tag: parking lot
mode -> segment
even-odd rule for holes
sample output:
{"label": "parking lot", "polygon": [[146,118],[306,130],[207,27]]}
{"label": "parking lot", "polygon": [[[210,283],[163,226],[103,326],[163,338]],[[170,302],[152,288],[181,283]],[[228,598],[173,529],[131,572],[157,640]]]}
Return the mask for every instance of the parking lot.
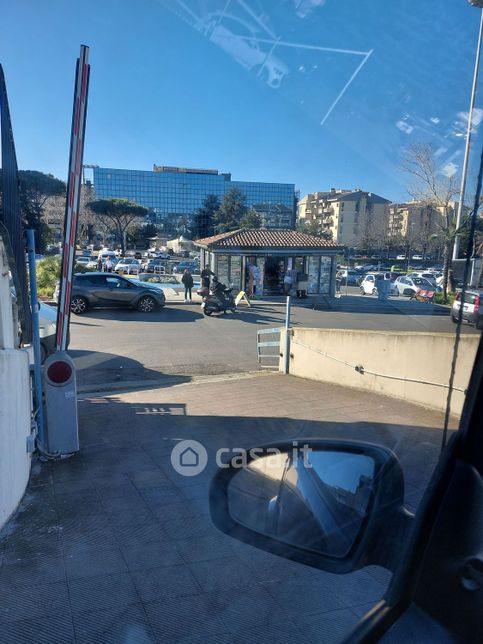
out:
{"label": "parking lot", "polygon": [[[151,380],[177,377],[185,379],[198,375],[244,372],[257,369],[256,344],[256,329],[284,326],[285,304],[282,298],[270,301],[253,301],[251,309],[241,304],[236,313],[207,318],[203,316],[199,303],[185,304],[179,295],[173,301],[168,298],[166,306],[161,310],[145,314],[137,311],[100,309],[90,311],[81,316],[72,316],[70,352],[76,362],[80,386],[128,382],[136,379]],[[435,332],[455,332],[446,309],[422,303],[410,303],[406,297],[392,298],[387,302],[381,303],[371,296],[362,297],[356,289],[348,289],[348,294],[333,302],[334,310],[313,310],[308,301],[295,302],[292,311],[291,325],[303,327]],[[465,325],[464,333],[476,333],[474,328]]]}

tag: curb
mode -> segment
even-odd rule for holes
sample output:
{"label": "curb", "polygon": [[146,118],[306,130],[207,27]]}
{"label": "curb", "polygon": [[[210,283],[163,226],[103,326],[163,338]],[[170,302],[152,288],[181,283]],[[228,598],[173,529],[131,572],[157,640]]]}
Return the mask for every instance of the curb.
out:
{"label": "curb", "polygon": [[155,389],[173,386],[182,386],[194,384],[201,384],[217,382],[225,382],[228,380],[236,380],[269,375],[275,372],[257,371],[246,371],[248,372],[214,374],[207,376],[185,376],[190,379],[182,383],[179,380],[181,376],[176,376],[144,381],[136,380],[114,383],[100,383],[96,385],[87,385],[78,387],[77,391],[78,395],[91,394],[95,394],[99,395],[104,394],[120,393],[131,390],[150,389]]}

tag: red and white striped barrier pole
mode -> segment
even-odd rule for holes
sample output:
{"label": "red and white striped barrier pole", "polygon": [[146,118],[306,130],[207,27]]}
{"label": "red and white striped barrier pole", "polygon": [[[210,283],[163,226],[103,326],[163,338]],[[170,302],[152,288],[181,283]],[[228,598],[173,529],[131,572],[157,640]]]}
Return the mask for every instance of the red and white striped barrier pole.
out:
{"label": "red and white striped barrier pole", "polygon": [[75,253],[78,216],[79,210],[84,141],[87,107],[89,74],[90,68],[88,61],[89,50],[87,46],[81,45],[80,56],[77,61],[73,113],[72,121],[66,207],[64,223],[64,238],[60,280],[59,301],[56,332],[56,350],[65,351],[67,347],[70,313],[70,305]]}

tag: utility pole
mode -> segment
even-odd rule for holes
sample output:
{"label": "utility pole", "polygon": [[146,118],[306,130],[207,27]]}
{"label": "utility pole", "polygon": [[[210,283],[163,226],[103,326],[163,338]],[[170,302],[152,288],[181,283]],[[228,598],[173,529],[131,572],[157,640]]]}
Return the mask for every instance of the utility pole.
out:
{"label": "utility pole", "polygon": [[[460,189],[456,223],[457,231],[461,226],[464,203],[468,164],[470,149],[471,136],[474,106],[477,84],[479,68],[480,56],[483,31],[483,10],[481,10],[480,23],[473,79],[468,117],[466,139]],[[453,260],[458,259],[460,246],[460,235],[456,235],[453,250]],[[481,7],[483,3],[470,2],[475,6]]]}

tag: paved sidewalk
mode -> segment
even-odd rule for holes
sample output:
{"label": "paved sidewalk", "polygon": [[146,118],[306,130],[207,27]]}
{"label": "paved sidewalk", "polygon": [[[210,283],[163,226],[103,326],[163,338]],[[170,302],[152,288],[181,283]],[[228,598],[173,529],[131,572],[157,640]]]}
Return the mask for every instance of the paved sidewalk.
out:
{"label": "paved sidewalk", "polygon": [[[389,580],[389,572],[373,566],[342,577],[325,573],[275,557],[229,538],[215,530],[208,516],[207,490],[214,469],[213,456],[218,447],[249,447],[272,440],[307,436],[358,438],[384,443],[398,454],[405,472],[407,504],[416,507],[438,457],[442,415],[394,399],[275,374],[199,382],[108,396],[80,398],[81,453],[65,461],[33,464],[32,478],[20,509],[0,534],[0,643],[27,642],[166,642],[201,643],[336,642],[384,592]],[[200,476],[189,478],[176,474],[170,463],[170,451],[178,438],[193,438],[205,444],[209,455],[208,467]]]}

